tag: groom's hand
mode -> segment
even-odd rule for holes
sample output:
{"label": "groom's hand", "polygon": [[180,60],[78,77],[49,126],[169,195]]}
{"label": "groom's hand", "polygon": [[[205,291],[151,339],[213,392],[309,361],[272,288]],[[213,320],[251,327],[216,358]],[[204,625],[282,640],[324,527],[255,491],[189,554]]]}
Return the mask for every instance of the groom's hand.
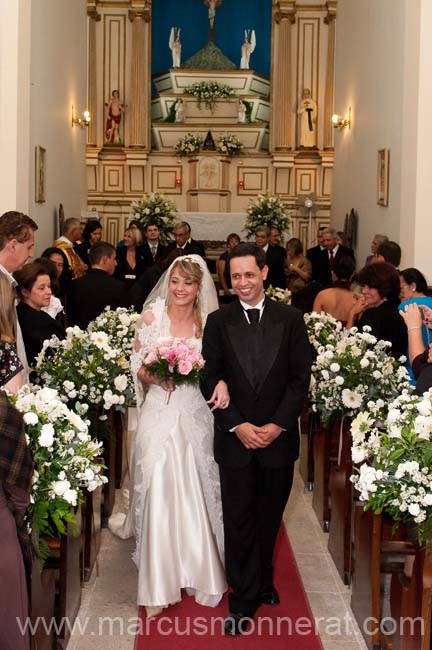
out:
{"label": "groom's hand", "polygon": [[235,432],[237,436],[244,446],[248,449],[253,449],[262,448],[266,447],[269,443],[265,441],[261,433],[263,427],[258,427],[248,422],[244,422],[236,427]]}
{"label": "groom's hand", "polygon": [[269,423],[264,425],[259,428],[259,434],[261,438],[265,443],[264,447],[270,444],[282,433],[283,429],[279,426],[273,423]]}

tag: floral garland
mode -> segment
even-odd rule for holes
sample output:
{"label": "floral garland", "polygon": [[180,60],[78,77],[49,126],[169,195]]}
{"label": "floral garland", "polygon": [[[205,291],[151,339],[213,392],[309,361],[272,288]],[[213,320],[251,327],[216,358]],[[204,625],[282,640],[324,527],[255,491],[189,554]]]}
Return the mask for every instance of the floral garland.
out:
{"label": "floral garland", "polygon": [[234,89],[226,84],[222,84],[216,81],[203,81],[195,83],[184,89],[184,94],[192,95],[197,99],[198,107],[201,108],[201,103],[204,102],[205,106],[213,112],[216,104],[218,100],[236,95]]}
{"label": "floral garland", "polygon": [[283,303],[289,305],[291,304],[291,299],[292,295],[290,289],[284,289],[270,285],[265,292],[266,296],[275,301]]}
{"label": "floral garland", "polygon": [[319,411],[324,422],[344,416],[353,416],[369,402],[379,400],[385,402],[394,398],[404,390],[409,390],[409,376],[405,367],[401,364],[405,362],[404,356],[397,361],[387,353],[391,344],[385,341],[378,341],[370,332],[370,327],[365,326],[362,333],[355,328],[343,332],[338,340],[319,347],[317,356],[312,368],[310,395],[313,411]]}
{"label": "floral garland", "polygon": [[[56,536],[65,533],[67,524],[74,524],[74,507],[83,501],[83,490],[93,491],[108,480],[102,473],[103,465],[94,461],[102,454],[101,443],[92,440],[88,432],[88,423],[65,405],[57,391],[50,388],[26,385],[14,396],[9,396],[10,400],[23,415],[29,447],[34,465],[31,500],[27,513],[30,529],[38,535]],[[42,560],[47,554],[47,547],[38,537]]]}
{"label": "floral garland", "polygon": [[132,213],[128,222],[137,221],[141,229],[144,229],[148,223],[157,225],[160,231],[160,239],[161,243],[165,244],[169,242],[175,219],[175,214],[178,211],[173,202],[165,198],[163,194],[159,193],[152,193],[148,195],[146,193],[142,200],[132,202],[131,207]]}
{"label": "floral garland", "polygon": [[[128,365],[122,350],[111,347],[109,335],[104,331],[94,331],[89,334],[77,327],[72,327],[66,329],[66,339],[60,340],[55,336],[45,341],[37,359],[36,370],[47,386],[57,389],[62,400],[72,406],[81,414],[87,412],[89,405],[105,410],[114,407],[118,410],[124,410],[125,404],[133,396],[128,374]],[[55,353],[50,356],[52,349]]]}
{"label": "floral garland", "polygon": [[219,139],[217,147],[217,152],[230,156],[239,155],[243,149],[243,144],[236,136],[231,134],[227,135],[222,134]]}
{"label": "floral garland", "polygon": [[351,432],[353,440],[352,455],[353,462],[360,465],[350,479],[360,494],[360,500],[366,502],[365,509],[371,508],[377,515],[384,511],[390,514],[395,521],[413,522],[418,525],[418,536],[421,543],[425,537],[431,539],[432,529],[432,446],[431,442],[432,422],[432,390],[419,397],[411,394],[408,390],[404,390],[401,395],[389,404],[387,414],[383,417],[383,404],[368,404],[368,410],[358,414],[352,423]]}
{"label": "floral garland", "polygon": [[186,156],[191,155],[200,151],[203,144],[203,140],[201,136],[195,135],[189,133],[182,138],[180,138],[175,147],[176,155],[182,156]]}
{"label": "floral garland", "polygon": [[244,228],[248,238],[254,236],[257,229],[262,226],[271,227],[273,226],[278,228],[281,234],[285,231],[289,230],[291,221],[285,207],[280,198],[269,193],[259,194],[256,201],[251,201],[247,211],[247,219]]}

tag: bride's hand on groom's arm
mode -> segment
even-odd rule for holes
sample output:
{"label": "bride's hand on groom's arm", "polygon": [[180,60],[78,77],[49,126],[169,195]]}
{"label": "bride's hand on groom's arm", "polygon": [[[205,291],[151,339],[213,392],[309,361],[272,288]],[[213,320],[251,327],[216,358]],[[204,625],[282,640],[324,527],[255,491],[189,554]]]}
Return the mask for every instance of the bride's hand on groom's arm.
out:
{"label": "bride's hand on groom's arm", "polygon": [[216,409],[225,409],[229,406],[230,398],[227,385],[222,379],[216,385],[211,397],[207,402],[209,405],[213,404],[211,411],[213,411]]}
{"label": "bride's hand on groom's arm", "polygon": [[266,441],[262,435],[262,427],[258,427],[249,422],[245,422],[235,427],[235,433],[244,446],[248,449],[253,449],[264,448],[270,443]]}

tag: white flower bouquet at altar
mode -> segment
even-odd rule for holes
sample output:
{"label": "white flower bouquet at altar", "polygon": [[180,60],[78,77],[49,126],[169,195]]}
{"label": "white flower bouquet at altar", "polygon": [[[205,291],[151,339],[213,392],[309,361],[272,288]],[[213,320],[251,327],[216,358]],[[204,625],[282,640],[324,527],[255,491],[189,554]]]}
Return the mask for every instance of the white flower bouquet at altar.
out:
{"label": "white flower bouquet at altar", "polygon": [[291,303],[291,299],[292,295],[290,290],[277,287],[274,288],[271,284],[265,292],[266,296],[275,301],[290,305]]}
{"label": "white flower bouquet at altar", "polygon": [[[27,514],[31,529],[40,535],[56,536],[65,532],[67,523],[74,524],[74,515],[73,508],[81,502],[83,490],[93,491],[108,480],[102,473],[103,465],[94,461],[102,454],[101,443],[92,440],[88,432],[87,423],[61,400],[57,391],[50,388],[26,385],[14,396],[9,396],[10,400],[23,415],[26,427],[27,438],[34,465],[34,473],[30,505]],[[46,556],[46,546],[40,540],[42,557]]]}
{"label": "white flower bouquet at altar", "polygon": [[217,147],[217,151],[228,156],[239,155],[243,149],[243,145],[241,141],[235,135],[231,134],[226,135],[222,134],[219,139]]}
{"label": "white flower bouquet at altar", "polygon": [[342,323],[326,312],[312,312],[304,314],[304,319],[306,326],[310,343],[317,350],[328,343],[334,344],[341,338],[343,330]]}
{"label": "white flower bouquet at altar", "polygon": [[216,81],[203,81],[192,84],[184,89],[184,94],[193,95],[197,100],[198,107],[200,108],[203,102],[207,108],[213,112],[217,101],[223,99],[234,96],[235,92],[233,88],[225,84],[222,84]]}
{"label": "white flower bouquet at altar", "polygon": [[[85,332],[76,327],[66,329],[66,339],[60,340],[55,336],[45,342],[37,359],[36,369],[45,384],[58,390],[61,399],[75,408],[81,414],[86,413],[90,406],[108,410],[112,407],[118,410],[124,410],[125,404],[131,397],[131,388],[128,378],[128,364],[121,349],[111,347],[109,335],[104,331]],[[53,350],[55,354],[49,354]]]}
{"label": "white flower bouquet at altar", "polygon": [[128,391],[132,394],[134,390],[133,380],[130,372],[129,363],[131,355],[133,351],[135,335],[135,325],[140,316],[131,308],[126,308],[120,307],[115,310],[111,310],[109,305],[95,320],[89,323],[87,330],[89,334],[97,331],[106,333],[108,337],[108,344],[110,348],[118,350],[121,354],[121,365],[128,378]]}
{"label": "white flower bouquet at altar", "polygon": [[203,144],[203,140],[201,136],[189,133],[182,138],[180,138],[175,147],[176,155],[183,156],[193,155],[191,154],[198,153],[201,149]]}
{"label": "white flower bouquet at altar", "polygon": [[[157,377],[163,381],[170,382],[175,386],[187,383],[192,384],[197,383],[205,363],[201,353],[190,343],[185,339],[178,340],[171,337],[163,337],[158,339],[157,344],[153,349],[149,351],[143,361],[143,365],[150,374]],[[170,393],[167,393],[167,403],[169,400]]]}
{"label": "white flower bouquet at altar", "polygon": [[351,430],[353,441],[352,454],[353,462],[360,465],[356,467],[351,479],[367,509],[371,508],[377,514],[388,512],[395,521],[414,522],[418,527],[418,535],[420,542],[425,538],[431,538],[432,528],[432,390],[420,397],[405,391],[388,405],[388,413],[383,417],[382,405],[373,405],[367,410],[359,414],[352,422]]}
{"label": "white flower bouquet at altar", "polygon": [[152,193],[148,195],[146,193],[142,200],[132,202],[131,207],[132,213],[128,221],[138,221],[141,229],[145,228],[146,225],[150,223],[157,225],[160,231],[160,239],[161,243],[165,244],[171,241],[171,233],[173,229],[177,209],[172,201],[168,200],[162,193]]}
{"label": "white flower bouquet at altar", "polygon": [[378,341],[370,332],[370,328],[366,325],[361,333],[355,327],[348,331],[344,331],[336,342],[319,347],[317,356],[312,368],[310,395],[313,410],[319,412],[324,422],[346,416],[353,416],[369,403],[378,401],[383,404],[389,400],[393,399],[404,390],[409,388],[409,376],[405,367],[401,364],[405,362],[404,356],[397,361],[387,353],[392,344],[385,341]]}
{"label": "white flower bouquet at altar", "polygon": [[258,195],[256,201],[251,201],[247,210],[247,219],[244,228],[248,238],[253,237],[258,227],[263,226],[271,227],[274,226],[278,228],[281,234],[289,230],[291,221],[286,208],[280,198],[269,193]]}

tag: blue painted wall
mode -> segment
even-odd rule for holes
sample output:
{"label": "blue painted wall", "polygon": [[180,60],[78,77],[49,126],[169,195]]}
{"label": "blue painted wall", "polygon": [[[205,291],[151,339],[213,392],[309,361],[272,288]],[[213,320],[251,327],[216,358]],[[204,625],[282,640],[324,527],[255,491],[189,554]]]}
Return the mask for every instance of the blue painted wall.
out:
{"label": "blue painted wall", "polygon": [[[241,53],[241,45],[244,39],[244,29],[256,29],[257,47],[251,56],[250,67],[263,74],[270,75],[271,4],[271,0],[222,0],[222,4],[216,9],[215,32],[215,43],[229,59],[239,66]],[[188,59],[207,43],[209,30],[208,9],[202,0],[153,0],[152,13],[152,74],[156,74],[164,71],[172,66],[172,58],[168,43],[171,26],[181,27],[182,61]]]}

